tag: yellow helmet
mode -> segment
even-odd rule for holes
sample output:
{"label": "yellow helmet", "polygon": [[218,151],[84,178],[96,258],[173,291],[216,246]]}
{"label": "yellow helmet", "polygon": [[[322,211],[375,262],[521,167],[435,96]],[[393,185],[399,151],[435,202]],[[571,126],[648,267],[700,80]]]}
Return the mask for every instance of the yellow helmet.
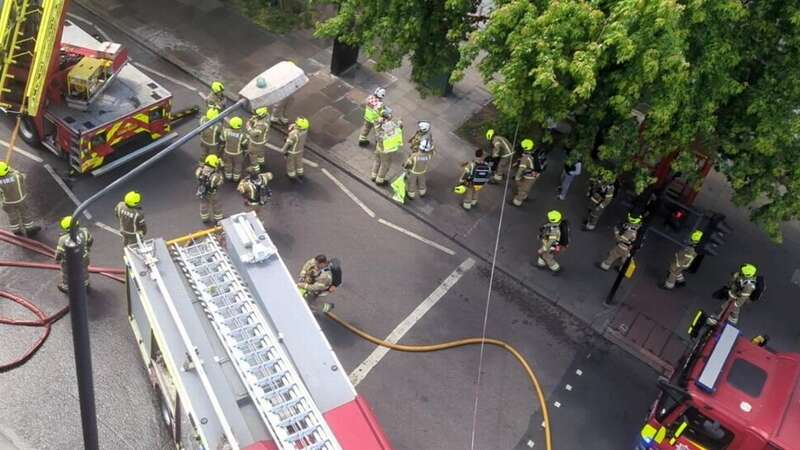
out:
{"label": "yellow helmet", "polygon": [[454,188],[454,193],[459,195],[463,195],[466,191],[466,187],[463,185],[459,185]]}
{"label": "yellow helmet", "polygon": [[215,155],[212,154],[207,156],[204,160],[204,164],[205,164],[213,168],[217,168],[219,165],[219,157]]}
{"label": "yellow helmet", "polygon": [[553,223],[560,223],[562,219],[562,214],[558,211],[556,210],[552,210],[547,213],[548,222]]}
{"label": "yellow helmet", "polygon": [[214,93],[220,93],[224,90],[224,86],[221,82],[217,81],[213,81],[211,85],[211,88]]}
{"label": "yellow helmet", "polygon": [[267,107],[260,107],[255,110],[255,115],[259,117],[266,117],[269,113],[269,111]]}
{"label": "yellow helmet", "polygon": [[692,232],[690,239],[693,244],[695,244],[699,243],[703,236],[703,232],[699,230],[696,230]]}
{"label": "yellow helmet", "polygon": [[640,224],[642,220],[641,216],[628,214],[628,222],[631,224],[636,225]]}
{"label": "yellow helmet", "polygon": [[298,117],[295,122],[295,124],[299,129],[304,130],[308,129],[310,125],[310,123],[307,118],[302,117]]}
{"label": "yellow helmet", "polygon": [[531,139],[523,139],[521,142],[521,146],[524,152],[529,152],[533,150],[535,144],[533,140]]}
{"label": "yellow helmet", "polygon": [[10,166],[5,162],[4,161],[0,161],[0,176],[4,176],[7,175],[10,170]]}
{"label": "yellow helmet", "polygon": [[219,116],[219,112],[220,111],[215,108],[209,108],[206,113],[205,117],[207,118],[205,119],[211,120]]}
{"label": "yellow helmet", "polygon": [[494,135],[495,135],[495,131],[492,129],[488,129],[485,134],[486,139],[490,141],[491,141]]}
{"label": "yellow helmet", "polygon": [[755,276],[757,272],[757,267],[751,264],[745,264],[741,266],[740,271],[743,276],[748,277],[750,278]]}
{"label": "yellow helmet", "polygon": [[141,194],[136,191],[129,191],[124,197],[124,202],[127,206],[132,207],[136,207],[140,204],[141,200]]}
{"label": "yellow helmet", "polygon": [[231,118],[229,122],[230,127],[234,129],[239,129],[242,127],[243,123],[242,119],[240,117],[236,116],[232,118]]}
{"label": "yellow helmet", "polygon": [[60,221],[60,228],[64,231],[68,231],[72,225],[72,221],[73,217],[71,216],[64,216]]}

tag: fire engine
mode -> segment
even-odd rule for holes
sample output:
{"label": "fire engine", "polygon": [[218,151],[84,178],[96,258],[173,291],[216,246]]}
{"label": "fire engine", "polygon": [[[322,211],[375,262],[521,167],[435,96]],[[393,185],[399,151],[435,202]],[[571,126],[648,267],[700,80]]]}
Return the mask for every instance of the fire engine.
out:
{"label": "fire engine", "polygon": [[275,247],[257,216],[251,212],[234,215],[222,221],[221,226],[169,241],[158,238],[125,247],[129,320],[148,372],[159,397],[163,415],[174,443],[178,449],[319,450],[387,450],[391,447],[367,403],[358,395]]}
{"label": "fire engine", "polygon": [[650,410],[646,423],[641,430],[634,448],[640,450],[800,450],[800,353],[776,353],[745,338],[735,326],[725,320],[710,318],[698,310],[688,331],[695,340],[682,365],[669,379],[659,379],[660,395]]}
{"label": "fire engine", "polygon": [[171,115],[172,94],[130,63],[126,49],[119,44],[100,41],[65,18],[69,0],[21,0],[3,2],[0,14],[0,108],[8,114],[19,114],[19,136],[32,147],[41,146],[68,161],[72,172],[84,173],[95,169],[116,155],[126,143],[134,140],[151,142],[163,138],[171,129],[171,120],[178,118]]}

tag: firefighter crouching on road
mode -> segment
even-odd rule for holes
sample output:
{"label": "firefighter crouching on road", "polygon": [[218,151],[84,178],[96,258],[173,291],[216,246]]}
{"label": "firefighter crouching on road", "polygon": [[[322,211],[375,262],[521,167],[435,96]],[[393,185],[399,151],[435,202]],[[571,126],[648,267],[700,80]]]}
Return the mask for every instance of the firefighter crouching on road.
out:
{"label": "firefighter crouching on road", "polygon": [[756,278],[757,270],[756,266],[749,264],[743,264],[738,271],[732,274],[731,279],[727,287],[727,302],[723,305],[721,313],[731,304],[731,311],[727,320],[734,325],[738,324],[739,315],[742,307],[748,300],[755,301],[760,297],[764,290],[763,279]]}
{"label": "firefighter crouching on road", "polygon": [[243,121],[240,117],[236,116],[229,120],[229,127],[224,129],[221,139],[222,145],[224,150],[223,155],[224,177],[229,181],[238,182],[241,177],[241,173],[243,162],[243,154],[248,150],[248,139],[242,129]]}
{"label": "firefighter crouching on road", "polygon": [[566,228],[566,222],[562,222],[562,215],[559,211],[553,210],[547,213],[548,222],[541,226],[539,232],[539,236],[541,243],[538,253],[537,264],[540,268],[547,268],[554,273],[559,272],[561,268],[555,257],[567,243],[568,238]]}
{"label": "firefighter crouching on road", "polygon": [[17,235],[22,235],[33,236],[40,231],[40,226],[35,225],[29,214],[27,204],[27,195],[25,183],[26,176],[25,174],[10,167],[6,162],[0,161],[0,204],[8,216],[11,231]]}
{"label": "firefighter crouching on road", "polygon": [[214,81],[211,85],[211,92],[207,95],[206,100],[206,105],[207,109],[216,109],[221,112],[224,109],[226,101],[224,94],[224,87],[222,83],[218,81]]}
{"label": "firefighter crouching on road", "polygon": [[626,259],[630,256],[631,249],[638,236],[638,231],[642,222],[642,217],[628,214],[627,221],[620,227],[615,227],[614,232],[616,243],[609,252],[605,260],[600,263],[600,268],[607,271],[613,266],[618,263],[623,264]]}
{"label": "firefighter crouching on road", "polygon": [[139,192],[135,191],[130,191],[124,197],[123,201],[118,203],[114,210],[114,215],[118,220],[119,226],[119,230],[122,235],[124,247],[137,242],[137,237],[143,238],[147,232],[147,228],[141,208],[141,196]]}
{"label": "firefighter crouching on road", "polygon": [[[58,240],[54,256],[55,260],[60,264],[61,282],[57,287],[62,293],[68,293],[68,280],[66,250],[66,245],[70,238],[69,234],[69,230],[72,225],[72,216],[66,216],[60,220],[61,235]],[[78,228],[76,236],[77,243],[81,251],[82,262],[84,267],[84,284],[88,290],[90,285],[89,278],[90,252],[93,242],[93,237],[86,228],[77,224]]]}
{"label": "firefighter crouching on road", "polygon": [[317,305],[317,299],[335,291],[333,276],[328,259],[323,253],[306,262],[301,269],[297,286],[301,294],[308,302],[312,310],[324,313],[333,309],[333,304],[325,302],[321,302]]}
{"label": "firefighter crouching on road", "polygon": [[281,150],[286,158],[286,166],[287,176],[293,180],[297,177],[303,178],[304,174],[304,168],[303,157],[305,144],[310,123],[308,119],[302,117],[298,117],[293,124],[289,126],[287,138]]}
{"label": "firefighter crouching on road", "polygon": [[523,154],[517,162],[518,165],[514,180],[514,195],[512,200],[512,204],[518,207],[522,206],[523,202],[528,199],[530,191],[544,168],[540,155],[534,155],[534,141],[531,139],[522,139],[521,144]]}
{"label": "firefighter crouching on road", "polygon": [[248,165],[259,165],[264,166],[266,161],[266,146],[271,123],[269,119],[269,111],[267,107],[261,107],[255,110],[255,114],[250,117],[246,124],[245,131],[249,140],[248,151]]}
{"label": "firefighter crouching on road", "polygon": [[426,175],[428,165],[433,157],[434,146],[432,137],[430,133],[431,127],[430,123],[425,121],[418,122],[418,132],[414,135],[410,141],[412,154],[402,163],[407,175],[406,190],[409,199],[415,199],[418,192],[421,198],[427,194]]}
{"label": "firefighter crouching on road", "polygon": [[590,182],[589,188],[587,191],[587,196],[590,200],[590,204],[588,210],[587,217],[584,222],[584,231],[591,231],[595,229],[601,216],[614,197],[615,193],[615,188],[613,176],[610,172],[604,174],[599,178],[593,178]]}
{"label": "firefighter crouching on road", "polygon": [[[219,148],[222,128],[219,121],[218,122],[202,131],[200,136],[201,146],[203,149],[203,157],[204,157],[210,154],[219,155]],[[206,112],[205,116],[201,117],[200,122],[201,126],[209,121],[214,119],[219,116],[219,110],[212,108]]]}
{"label": "firefighter crouching on road", "polygon": [[369,144],[369,134],[375,127],[380,118],[384,106],[383,102],[386,92],[384,88],[379,87],[375,89],[374,93],[368,97],[365,102],[365,106],[363,118],[364,121],[362,127],[358,140],[359,140],[359,145],[364,146]]}
{"label": "firefighter crouching on road", "polygon": [[380,185],[386,182],[386,178],[391,166],[393,154],[399,150],[403,144],[403,126],[402,122],[393,120],[393,113],[390,107],[384,107],[381,112],[382,118],[377,124],[376,129],[377,144],[374,154],[374,161],[370,177],[376,184]]}
{"label": "firefighter crouching on road", "polygon": [[503,180],[509,168],[514,152],[511,143],[504,137],[496,134],[494,129],[488,129],[485,134],[486,138],[490,143],[492,147],[491,158],[498,160],[493,170],[492,182],[499,182]]}
{"label": "firefighter crouching on road", "polygon": [[689,268],[697,256],[696,248],[703,236],[703,232],[699,230],[694,230],[690,237],[690,244],[685,246],[676,252],[673,260],[670,266],[667,277],[664,283],[664,288],[669,289],[673,289],[677,286],[683,286],[685,283],[685,277],[683,272]]}
{"label": "firefighter crouching on road", "polygon": [[200,200],[200,215],[203,223],[211,223],[212,213],[214,222],[218,222],[224,218],[223,213],[217,197],[217,192],[219,187],[223,182],[223,177],[220,170],[220,159],[215,155],[208,155],[200,166],[196,169],[195,174],[198,184],[196,195]]}
{"label": "firefighter crouching on road", "polygon": [[247,170],[247,176],[242,179],[236,189],[243,195],[246,208],[257,213],[272,195],[271,189],[267,186],[273,178],[273,174],[262,169],[262,166],[252,165]]}
{"label": "firefighter crouching on road", "polygon": [[491,171],[484,159],[485,155],[482,149],[476,149],[474,160],[463,165],[463,172],[459,184],[454,190],[458,194],[464,195],[462,202],[462,208],[469,210],[478,204],[478,192],[491,179]]}

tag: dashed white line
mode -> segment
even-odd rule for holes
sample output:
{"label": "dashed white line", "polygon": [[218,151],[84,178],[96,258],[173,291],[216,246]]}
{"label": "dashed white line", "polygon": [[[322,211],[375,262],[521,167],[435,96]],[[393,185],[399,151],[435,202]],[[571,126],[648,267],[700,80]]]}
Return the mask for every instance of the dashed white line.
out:
{"label": "dashed white line", "polygon": [[[429,310],[433,308],[444,295],[460,280],[463,275],[475,265],[475,261],[471,258],[467,258],[421,303],[386,337],[385,341],[392,343],[397,343]],[[378,347],[357,367],[353,371],[349,376],[353,385],[358,385],[389,351],[387,347]]]}
{"label": "dashed white line", "polygon": [[557,401],[556,402],[555,400],[554,405],[556,408],[560,408],[561,407],[561,403]]}
{"label": "dashed white line", "polygon": [[[76,206],[80,205],[81,201],[77,197],[49,164],[45,164],[44,167],[55,181],[72,201]],[[92,220],[92,216],[90,212],[85,210],[83,213],[87,220]]]}
{"label": "dashed white line", "polygon": [[322,167],[321,171],[330,179],[367,214],[374,219],[376,217],[375,213],[368,207],[359,199],[343,184],[336,178],[326,169]]}
{"label": "dashed white line", "polygon": [[199,94],[198,89],[191,85],[175,78],[165,74],[157,70],[140,63],[135,63],[135,66],[143,70],[165,79],[173,83],[195,92]]}
{"label": "dashed white line", "polygon": [[[265,146],[269,149],[282,154],[281,149],[281,148],[270,143],[265,144]],[[304,165],[305,164],[311,166],[309,167],[318,168],[319,164],[313,161],[303,158]]]}
{"label": "dashed white line", "polygon": [[[14,150],[15,152],[32,160],[40,164],[43,163],[43,159],[31,153],[21,149],[15,145]],[[0,145],[1,145],[7,148],[10,144],[10,143],[4,140],[0,139]]]}
{"label": "dashed white line", "polygon": [[577,376],[581,376],[583,373],[581,369],[577,369],[575,373],[576,373]]}
{"label": "dashed white line", "polygon": [[404,228],[380,218],[379,217],[378,222],[384,225],[420,241],[445,253],[449,255],[455,255],[455,251],[435,242],[421,236]]}
{"label": "dashed white line", "polygon": [[97,227],[120,237],[122,236],[120,231],[102,222],[97,221],[95,224]]}
{"label": "dashed white line", "polygon": [[527,442],[527,446],[531,448],[533,448],[535,446],[535,442],[532,440],[530,440]]}
{"label": "dashed white line", "polygon": [[572,391],[572,386],[570,384],[566,384],[565,387],[566,390],[568,391]]}

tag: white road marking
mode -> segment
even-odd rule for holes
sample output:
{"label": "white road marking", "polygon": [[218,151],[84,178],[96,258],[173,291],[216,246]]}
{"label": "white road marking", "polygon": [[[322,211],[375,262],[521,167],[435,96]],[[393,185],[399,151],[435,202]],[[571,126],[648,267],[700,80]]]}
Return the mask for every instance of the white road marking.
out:
{"label": "white road marking", "polygon": [[195,92],[199,94],[198,89],[191,85],[175,78],[165,74],[157,70],[140,63],[135,63],[135,66],[143,70],[165,79],[173,83]]}
{"label": "white road marking", "polygon": [[572,386],[570,384],[566,384],[565,389],[568,391],[572,391]]}
{"label": "white road marking", "polygon": [[[281,148],[269,143],[265,144],[265,146],[269,149],[282,154],[281,149]],[[311,167],[315,168],[319,168],[319,164],[313,161],[303,158],[303,162]]]}
{"label": "white road marking", "polygon": [[322,168],[322,172],[330,179],[367,214],[372,218],[376,217],[375,213],[368,207],[359,199],[343,184],[336,178],[326,169]]}
{"label": "white road marking", "polygon": [[[55,181],[72,201],[76,206],[80,205],[81,201],[77,197],[49,164],[45,164],[44,167]],[[93,217],[89,211],[84,210],[83,213],[86,218],[91,221]]]}
{"label": "white road marking", "polygon": [[[31,153],[21,149],[15,145],[14,150],[15,152],[32,160],[38,163],[43,163],[43,159]],[[0,139],[0,145],[1,145],[7,148],[11,144],[4,140]]]}
{"label": "white road marking", "polygon": [[[463,275],[475,265],[475,260],[470,257],[465,260],[421,303],[387,336],[385,340],[390,343],[397,343],[429,310],[433,308],[444,295],[460,280]],[[359,384],[390,350],[385,347],[377,347],[349,376],[354,386]]]}
{"label": "white road marking", "polygon": [[118,230],[104,223],[98,221],[94,223],[97,227],[120,237],[122,237],[121,232]]}
{"label": "white road marking", "polygon": [[404,228],[380,218],[379,217],[378,222],[384,225],[420,241],[445,253],[449,255],[455,255],[455,251],[452,250],[442,245],[423,237]]}
{"label": "white road marking", "polygon": [[527,442],[527,446],[531,448],[533,448],[535,446],[535,442],[532,440],[530,440]]}
{"label": "white road marking", "polygon": [[556,402],[555,400],[554,405],[556,408],[560,408],[561,407],[561,403],[557,401]]}
{"label": "white road marking", "polygon": [[577,369],[575,373],[577,374],[575,375],[581,376],[583,373],[581,369]]}

